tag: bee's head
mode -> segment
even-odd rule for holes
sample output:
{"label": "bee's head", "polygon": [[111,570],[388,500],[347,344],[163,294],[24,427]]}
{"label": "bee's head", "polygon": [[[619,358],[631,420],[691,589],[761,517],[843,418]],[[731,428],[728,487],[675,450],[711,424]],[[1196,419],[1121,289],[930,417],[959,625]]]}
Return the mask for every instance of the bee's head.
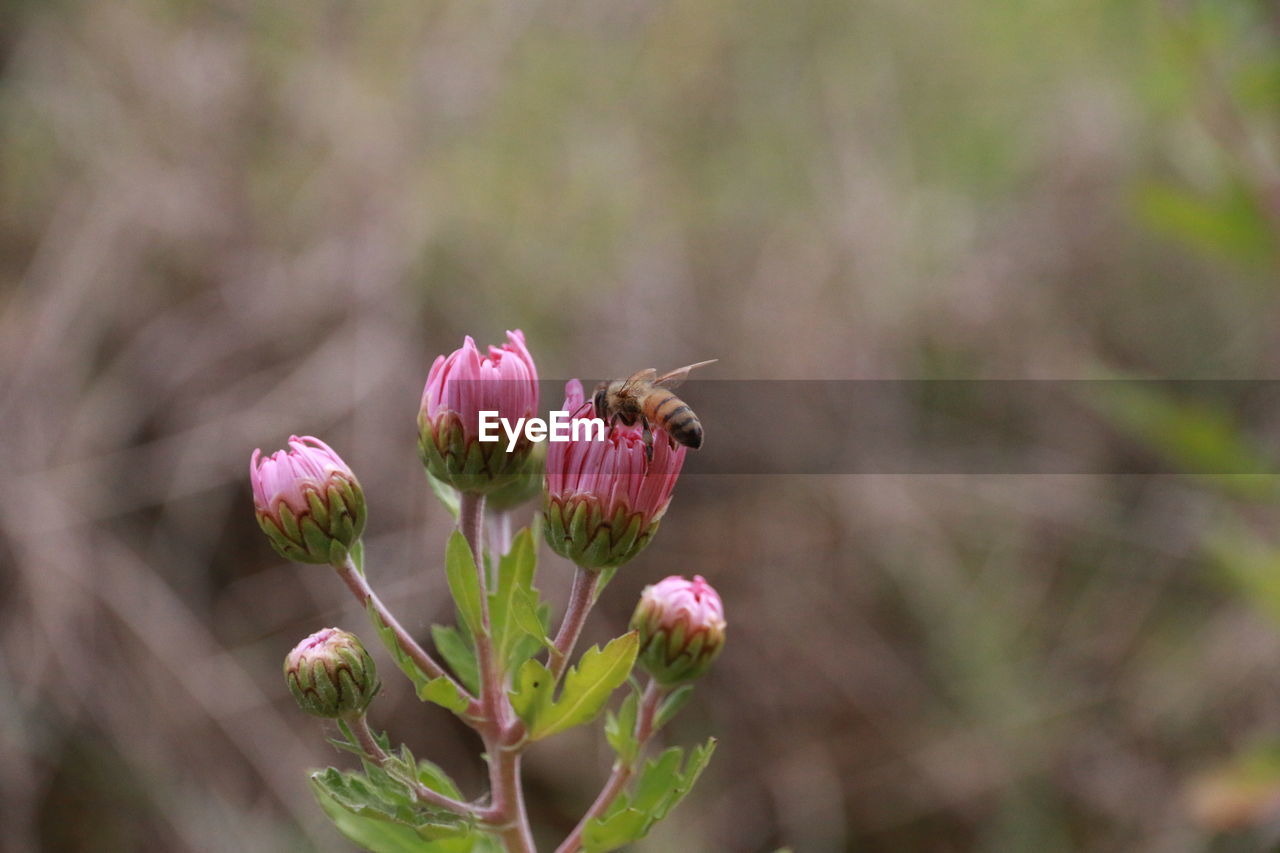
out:
{"label": "bee's head", "polygon": [[596,387],[593,397],[593,404],[596,416],[602,418],[606,417],[607,407],[608,382],[601,382]]}

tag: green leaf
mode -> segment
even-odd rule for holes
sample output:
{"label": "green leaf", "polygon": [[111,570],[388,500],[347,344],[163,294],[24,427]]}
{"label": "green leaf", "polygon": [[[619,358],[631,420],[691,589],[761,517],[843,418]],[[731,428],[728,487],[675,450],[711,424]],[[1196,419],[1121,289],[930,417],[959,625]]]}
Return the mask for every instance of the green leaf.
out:
{"label": "green leaf", "polygon": [[1266,498],[1275,496],[1274,477],[1237,476],[1270,471],[1275,467],[1237,420],[1232,399],[1192,395],[1197,385],[1179,395],[1179,383],[1117,381],[1087,383],[1086,401],[1098,409],[1119,427],[1126,430],[1187,473],[1210,482],[1223,490],[1243,497]]}
{"label": "green leaf", "polygon": [[473,648],[468,639],[452,626],[432,625],[432,636],[438,651],[464,686],[474,694],[478,693],[479,685],[478,666]]}
{"label": "green leaf", "polygon": [[418,804],[408,786],[379,768],[366,764],[366,774],[344,773],[332,767],[313,773],[310,778],[311,787],[322,808],[343,834],[356,843],[376,853],[463,853],[472,849],[473,829],[463,819],[445,812]]}
{"label": "green leaf", "polygon": [[607,712],[605,727],[606,738],[619,757],[624,763],[629,764],[635,759],[638,748],[635,732],[640,694],[634,685],[621,705],[616,715],[611,711]]}
{"label": "green leaf", "polygon": [[466,710],[469,704],[467,699],[461,694],[453,681],[443,675],[432,680],[418,689],[417,694],[421,700],[433,702],[456,713],[460,713]]}
{"label": "green leaf", "polygon": [[456,521],[459,516],[460,510],[460,495],[457,489],[427,472],[426,476],[433,492]]}
{"label": "green leaf", "polygon": [[514,688],[509,692],[513,708],[531,731],[536,727],[540,719],[546,716],[550,708],[554,681],[549,670],[537,660],[530,659],[523,664],[514,681]]}
{"label": "green leaf", "polygon": [[603,650],[594,646],[584,654],[578,664],[567,673],[561,694],[544,713],[538,715],[530,726],[530,738],[536,740],[590,721],[598,714],[614,690],[625,681],[634,664],[638,648],[637,633],[633,631],[612,641]]}
{"label": "green leaf", "polygon": [[461,532],[455,530],[449,540],[446,552],[446,573],[449,587],[463,622],[473,636],[480,636],[483,632],[481,590],[476,564],[467,540]]}
{"label": "green leaf", "polygon": [[[518,533],[508,554],[502,556],[499,562],[496,588],[490,597],[490,617],[496,656],[508,671],[514,671],[530,656],[543,646],[552,645],[540,616],[541,607],[538,591],[532,586],[536,570],[536,555],[530,530],[526,528]],[[534,639],[533,643],[524,642],[529,637]]]}
{"label": "green leaf", "polygon": [[716,741],[713,737],[704,745],[695,749],[681,770],[683,750],[677,747],[669,748],[657,758],[648,762],[635,784],[633,795],[620,797],[603,817],[590,821],[584,831],[583,846],[586,853],[603,853],[620,848],[645,836],[656,823],[664,818],[689,792],[705,768],[714,750]]}
{"label": "green leaf", "polygon": [[464,799],[459,789],[443,769],[429,760],[424,759],[417,761],[417,779],[428,788],[457,800]]}
{"label": "green leaf", "polygon": [[406,654],[397,641],[394,630],[384,623],[375,609],[372,600],[367,604],[367,613],[380,639],[398,667],[412,682],[416,691],[421,691],[426,684],[431,680],[430,676],[418,667],[416,663]]}
{"label": "green leaf", "polygon": [[692,696],[693,690],[693,684],[687,684],[678,688],[663,700],[655,716],[654,731],[660,730],[679,712]]}
{"label": "green leaf", "polygon": [[1236,183],[1221,190],[1215,195],[1200,194],[1176,185],[1152,184],[1142,188],[1137,198],[1138,211],[1148,224],[1203,254],[1244,262],[1267,263],[1274,257],[1275,239],[1268,225],[1265,212],[1252,192],[1242,184]]}
{"label": "green leaf", "polygon": [[673,746],[667,749],[656,758],[647,762],[643,772],[636,781],[631,799],[631,807],[646,813],[652,813],[661,807],[670,793],[676,790],[680,781],[680,769],[684,754],[683,748]]}

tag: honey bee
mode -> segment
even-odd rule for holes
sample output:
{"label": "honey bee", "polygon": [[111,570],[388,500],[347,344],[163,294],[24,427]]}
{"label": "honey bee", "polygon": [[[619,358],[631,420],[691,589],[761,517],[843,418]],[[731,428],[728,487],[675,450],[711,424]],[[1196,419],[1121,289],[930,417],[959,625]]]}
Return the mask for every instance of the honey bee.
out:
{"label": "honey bee", "polygon": [[643,425],[646,454],[652,460],[652,436],[650,425],[655,424],[666,432],[672,440],[693,449],[699,449],[703,442],[703,431],[700,421],[691,409],[670,390],[680,385],[692,370],[715,362],[717,358],[677,368],[659,377],[653,368],[639,371],[628,378],[600,383],[595,390],[592,403],[596,416],[611,424],[617,421],[630,427],[639,422]]}

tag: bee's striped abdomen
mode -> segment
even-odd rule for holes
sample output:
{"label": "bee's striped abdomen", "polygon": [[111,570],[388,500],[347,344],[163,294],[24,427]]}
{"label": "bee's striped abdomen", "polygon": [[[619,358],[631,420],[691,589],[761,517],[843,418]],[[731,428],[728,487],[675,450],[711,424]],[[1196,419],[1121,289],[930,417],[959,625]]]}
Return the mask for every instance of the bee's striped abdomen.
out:
{"label": "bee's striped abdomen", "polygon": [[702,444],[703,432],[700,422],[692,410],[671,391],[664,389],[659,389],[648,395],[644,402],[644,412],[649,421],[661,427],[677,442],[697,450]]}

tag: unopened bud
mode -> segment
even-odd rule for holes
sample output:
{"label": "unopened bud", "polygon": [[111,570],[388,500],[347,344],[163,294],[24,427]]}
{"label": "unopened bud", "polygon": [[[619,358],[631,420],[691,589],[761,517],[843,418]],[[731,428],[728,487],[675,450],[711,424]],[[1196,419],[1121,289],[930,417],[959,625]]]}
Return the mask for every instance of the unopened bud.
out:
{"label": "unopened bud", "polygon": [[[589,437],[552,444],[547,452],[545,501],[544,508],[546,541],[552,549],[585,570],[614,569],[638,555],[652,539],[668,506],[686,454],[686,448],[671,441],[664,431],[653,434],[649,445],[639,425],[610,424],[602,442]],[[565,411],[574,412],[573,421],[595,416],[584,404],[582,385],[574,379],[566,385]]]}
{"label": "unopened bud", "polygon": [[538,408],[537,369],[525,344],[522,331],[508,331],[508,341],[482,355],[471,337],[466,337],[463,346],[447,356],[440,355],[432,365],[423,392],[418,418],[419,453],[428,474],[466,494],[487,495],[520,479],[534,444],[522,433],[512,448],[499,430],[498,440],[480,441],[480,412],[497,412],[497,417],[513,423],[536,416]]}
{"label": "unopened bud", "polygon": [[288,448],[263,459],[260,450],[255,450],[251,460],[250,474],[258,522],[278,552],[287,559],[299,562],[341,564],[363,532],[366,520],[366,506],[362,490],[353,472],[329,446],[316,438],[291,436]]}
{"label": "unopened bud", "polygon": [[672,576],[645,588],[631,622],[631,627],[639,632],[639,662],[659,683],[668,686],[696,678],[706,670],[722,650],[725,638],[726,626],[722,602],[715,590],[699,575],[691,582],[680,576]]}
{"label": "unopened bud", "polygon": [[284,674],[288,687],[299,705],[305,711],[318,717],[339,718],[361,713],[367,708],[380,686],[373,660],[355,635],[335,628],[325,628],[311,635],[296,646],[285,659]]}

